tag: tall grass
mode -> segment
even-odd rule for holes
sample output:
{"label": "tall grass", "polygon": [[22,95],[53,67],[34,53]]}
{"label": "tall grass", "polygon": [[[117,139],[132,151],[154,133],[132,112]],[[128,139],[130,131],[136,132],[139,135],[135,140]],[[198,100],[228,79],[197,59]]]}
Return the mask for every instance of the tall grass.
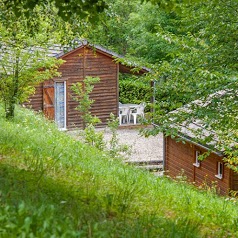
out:
{"label": "tall grass", "polygon": [[58,131],[54,124],[28,110],[17,108],[16,117],[13,121],[7,121],[2,117],[4,112],[0,111],[0,155],[0,206],[0,237],[149,237],[238,237],[238,206],[235,200],[217,196],[213,193],[198,191],[193,187],[183,182],[173,182],[166,178],[158,178],[147,172],[124,164],[119,160],[109,158],[106,154],[75,140],[63,132]]}

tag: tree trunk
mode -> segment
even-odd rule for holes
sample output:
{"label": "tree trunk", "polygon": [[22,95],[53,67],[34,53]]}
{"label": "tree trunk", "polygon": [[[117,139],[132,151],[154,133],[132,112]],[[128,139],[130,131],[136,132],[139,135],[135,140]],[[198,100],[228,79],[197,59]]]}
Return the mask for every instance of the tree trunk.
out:
{"label": "tree trunk", "polygon": [[6,105],[5,111],[6,115],[6,119],[9,119],[7,120],[14,118],[15,105],[15,101],[14,103],[15,100],[11,100],[7,106]]}
{"label": "tree trunk", "polygon": [[14,73],[12,89],[13,92],[11,97],[7,103],[6,104],[5,111],[6,115],[6,119],[10,119],[14,118],[15,105],[17,102],[18,101],[17,98],[19,87],[19,57],[17,54],[15,64],[16,64],[15,73]]}

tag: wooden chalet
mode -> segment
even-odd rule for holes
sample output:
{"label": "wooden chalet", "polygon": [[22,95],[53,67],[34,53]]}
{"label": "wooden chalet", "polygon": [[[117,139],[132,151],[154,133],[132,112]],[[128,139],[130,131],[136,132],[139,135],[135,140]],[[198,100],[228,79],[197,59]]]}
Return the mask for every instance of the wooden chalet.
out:
{"label": "wooden chalet", "polygon": [[[193,183],[197,186],[206,187],[204,186],[216,187],[218,193],[222,195],[228,195],[231,190],[236,191],[238,190],[238,173],[235,172],[227,167],[223,159],[224,157],[224,152],[216,149],[217,140],[207,144],[204,144],[203,140],[199,141],[198,135],[193,131],[201,131],[202,134],[208,136],[213,132],[205,128],[203,121],[199,120],[193,120],[193,122],[185,123],[179,125],[179,134],[176,138],[168,136],[169,137],[164,137],[164,169],[166,174],[173,178],[175,178],[182,175],[186,177],[188,181]],[[202,161],[197,158],[209,150],[209,155]],[[171,128],[175,125],[171,124]]]}
{"label": "wooden chalet", "polygon": [[[30,97],[30,101],[26,105],[37,111],[43,111],[46,116],[50,119],[55,120],[60,129],[70,129],[82,127],[82,120],[79,112],[75,109],[78,104],[72,97],[71,87],[73,83],[82,82],[87,76],[98,77],[100,78],[100,82],[94,85],[94,89],[90,96],[94,101],[91,110],[92,115],[96,116],[101,120],[101,124],[97,126],[105,126],[111,113],[118,116],[119,92],[119,88],[118,84],[119,78],[119,72],[124,73],[131,73],[132,66],[123,65],[121,62],[117,63],[116,60],[122,58],[122,57],[100,46],[87,44],[89,43],[85,41],[80,43],[77,47],[66,52],[60,48],[54,47],[49,50],[49,56],[56,57],[65,61],[57,70],[61,73],[61,77],[57,77],[40,84],[36,89],[36,91],[34,95]],[[149,69],[142,67],[136,74],[143,74],[149,72]]]}
{"label": "wooden chalet", "polygon": [[212,152],[207,158],[202,161],[198,161],[197,158],[198,155],[208,151],[209,149],[200,144],[195,143],[191,140],[187,139],[185,144],[182,142],[178,142],[170,137],[167,137],[163,139],[165,144],[164,159],[164,168],[168,176],[175,178],[182,174],[187,177],[188,181],[192,182],[198,186],[210,186],[208,187],[216,186],[218,193],[224,195],[228,195],[230,190],[238,191],[238,174],[224,165],[223,156],[222,154]]}

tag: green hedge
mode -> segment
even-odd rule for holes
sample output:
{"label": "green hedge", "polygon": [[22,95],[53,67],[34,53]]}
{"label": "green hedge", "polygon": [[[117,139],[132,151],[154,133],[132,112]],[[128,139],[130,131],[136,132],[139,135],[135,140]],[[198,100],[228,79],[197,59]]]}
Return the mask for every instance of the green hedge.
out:
{"label": "green hedge", "polygon": [[152,90],[150,84],[150,82],[146,82],[145,80],[142,80],[134,78],[128,78],[126,79],[121,79],[119,82],[119,101],[122,103],[132,103],[139,104],[142,102],[146,102],[147,104],[147,111],[149,108],[149,104],[151,100],[152,92],[151,94]]}

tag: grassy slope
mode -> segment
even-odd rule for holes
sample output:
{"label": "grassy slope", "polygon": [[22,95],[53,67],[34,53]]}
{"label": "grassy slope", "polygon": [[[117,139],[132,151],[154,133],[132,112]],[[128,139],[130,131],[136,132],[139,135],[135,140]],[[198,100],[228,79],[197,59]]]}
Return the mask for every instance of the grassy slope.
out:
{"label": "grassy slope", "polygon": [[18,109],[16,119],[7,123],[1,115],[0,120],[0,154],[3,158],[0,163],[0,237],[136,237],[238,237],[238,205],[234,200],[218,197],[208,192],[200,192],[182,182],[172,182],[166,178],[157,178],[147,172],[142,171],[124,164],[117,160],[111,160],[107,155],[80,143],[61,132],[39,115],[36,116],[28,110]]}

